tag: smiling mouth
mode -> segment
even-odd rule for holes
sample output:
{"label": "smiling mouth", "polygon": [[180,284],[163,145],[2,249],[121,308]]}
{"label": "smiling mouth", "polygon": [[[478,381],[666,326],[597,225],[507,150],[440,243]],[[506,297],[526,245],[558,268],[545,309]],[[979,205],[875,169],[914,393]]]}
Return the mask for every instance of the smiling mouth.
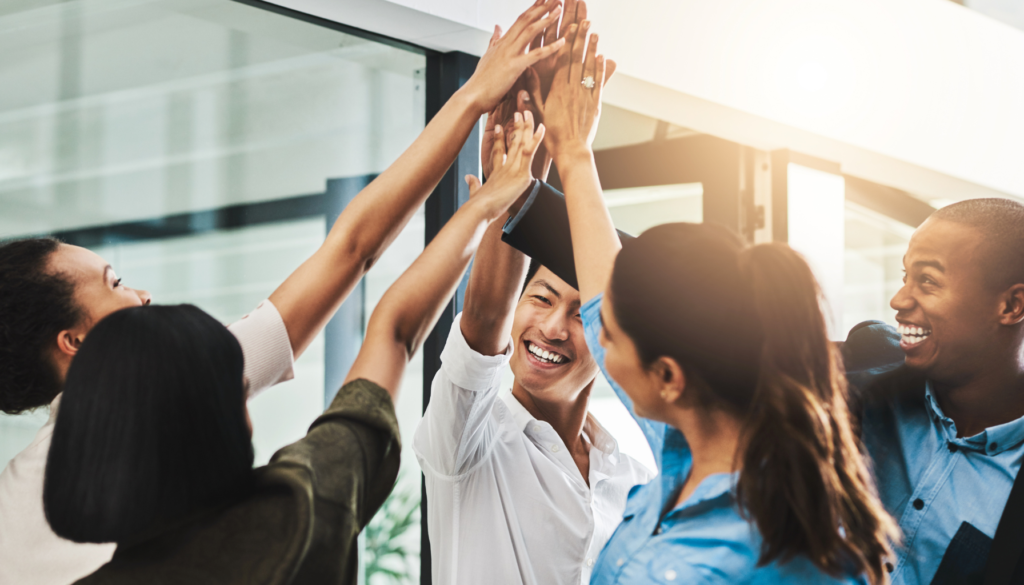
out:
{"label": "smiling mouth", "polygon": [[570,361],[567,357],[557,353],[545,350],[534,344],[528,341],[524,341],[525,345],[528,352],[534,356],[539,361],[546,364],[562,365]]}
{"label": "smiling mouth", "polygon": [[901,335],[901,343],[906,346],[913,346],[922,342],[930,336],[932,332],[930,329],[925,329],[921,327],[910,325],[899,324],[897,329]]}

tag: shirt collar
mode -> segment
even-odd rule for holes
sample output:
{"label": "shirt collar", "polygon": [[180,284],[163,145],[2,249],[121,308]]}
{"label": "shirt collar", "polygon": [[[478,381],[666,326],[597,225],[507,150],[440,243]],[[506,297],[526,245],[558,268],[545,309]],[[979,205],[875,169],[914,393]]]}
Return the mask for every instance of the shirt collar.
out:
{"label": "shirt collar", "polygon": [[58,410],[62,395],[62,391],[51,401],[50,405],[50,409],[48,421],[53,423],[56,419]]}
{"label": "shirt collar", "polygon": [[955,422],[943,412],[936,397],[931,381],[927,381],[925,387],[925,397],[930,416],[940,426],[948,441],[964,448],[993,455],[999,454],[1009,449],[1019,446],[1024,440],[1024,417],[988,428],[971,437],[958,438]]}
{"label": "shirt collar", "polygon": [[[693,493],[679,506],[675,508],[669,513],[689,516],[702,513],[710,508],[714,508],[724,505],[731,506],[733,502],[733,492],[739,477],[739,471],[730,473],[716,473],[704,478]],[[673,496],[678,492],[672,492]]]}
{"label": "shirt collar", "polygon": [[[583,431],[593,446],[609,456],[618,456],[617,442],[614,438],[597,420],[589,411],[584,422]],[[521,431],[525,432],[531,422],[543,422],[536,419],[515,397],[509,389],[501,394],[502,400],[511,413],[516,427]]]}

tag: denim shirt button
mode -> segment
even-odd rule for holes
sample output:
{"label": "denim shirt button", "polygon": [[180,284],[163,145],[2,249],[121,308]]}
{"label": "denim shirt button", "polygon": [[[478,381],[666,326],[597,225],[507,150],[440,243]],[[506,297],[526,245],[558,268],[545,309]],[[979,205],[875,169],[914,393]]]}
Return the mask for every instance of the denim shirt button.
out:
{"label": "denim shirt button", "polygon": [[998,443],[994,442],[989,445],[989,449],[990,451],[994,451],[997,450],[998,446]]}
{"label": "denim shirt button", "polygon": [[957,451],[957,447],[954,443],[950,442],[946,444],[948,449],[951,453],[955,453]]}
{"label": "denim shirt button", "polygon": [[919,498],[914,500],[913,505],[916,510],[922,510],[924,506],[924,503],[922,499]]}
{"label": "denim shirt button", "polygon": [[669,581],[673,581],[677,578],[677,573],[673,570],[669,569],[664,575],[665,579]]}
{"label": "denim shirt button", "polygon": [[621,567],[624,563],[625,562],[624,558],[620,558],[616,561],[616,565]]}
{"label": "denim shirt button", "polygon": [[885,565],[887,572],[891,573],[894,571],[894,567],[892,563],[890,562],[886,562]]}

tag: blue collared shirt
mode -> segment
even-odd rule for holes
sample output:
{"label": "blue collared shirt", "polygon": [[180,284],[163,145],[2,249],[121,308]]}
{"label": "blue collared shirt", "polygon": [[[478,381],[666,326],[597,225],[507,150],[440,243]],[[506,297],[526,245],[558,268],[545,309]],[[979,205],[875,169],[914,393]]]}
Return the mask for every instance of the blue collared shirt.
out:
{"label": "blue collared shirt", "polygon": [[1024,418],[986,429],[972,437],[958,437],[955,423],[942,410],[928,381],[923,397],[912,401],[899,401],[867,412],[864,427],[865,443],[874,460],[879,493],[885,506],[898,522],[904,537],[904,545],[896,549],[896,558],[890,561],[892,584],[897,585],[927,585],[933,582],[941,565],[943,573],[976,571],[983,568],[994,535],[1024,454]]}
{"label": "blue collared shirt", "polygon": [[[692,462],[691,452],[683,435],[671,426],[634,416],[649,443],[661,475],[645,485],[635,486],[630,492],[622,522],[600,555],[590,583],[598,585],[651,583],[668,584],[684,583],[805,584],[840,584],[865,583],[861,578],[835,579],[822,573],[806,558],[797,558],[784,565],[772,563],[764,567],[756,567],[760,552],[761,538],[755,526],[741,516],[733,495],[737,474],[715,474],[704,479],[686,501],[662,516],[662,510],[675,499],[690,470]],[[615,392],[632,413],[632,401],[605,371],[605,352],[598,342],[601,326],[600,305],[603,294],[585,303],[581,310],[587,345]]]}

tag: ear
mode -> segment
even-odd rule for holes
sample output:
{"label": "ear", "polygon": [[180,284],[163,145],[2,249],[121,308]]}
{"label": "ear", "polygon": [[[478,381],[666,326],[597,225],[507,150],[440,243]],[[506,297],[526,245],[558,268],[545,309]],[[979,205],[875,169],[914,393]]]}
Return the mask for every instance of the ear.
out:
{"label": "ear", "polygon": [[1000,324],[1009,326],[1016,325],[1024,322],[1024,283],[1012,285],[1004,294],[1003,304],[1000,316]]}
{"label": "ear", "polygon": [[63,330],[58,333],[56,340],[58,355],[69,358],[73,358],[77,353],[84,338],[81,332],[74,330]]}
{"label": "ear", "polygon": [[686,377],[678,362],[671,358],[663,356],[657,359],[649,366],[648,372],[661,399],[667,404],[676,403],[683,395],[686,388]]}

